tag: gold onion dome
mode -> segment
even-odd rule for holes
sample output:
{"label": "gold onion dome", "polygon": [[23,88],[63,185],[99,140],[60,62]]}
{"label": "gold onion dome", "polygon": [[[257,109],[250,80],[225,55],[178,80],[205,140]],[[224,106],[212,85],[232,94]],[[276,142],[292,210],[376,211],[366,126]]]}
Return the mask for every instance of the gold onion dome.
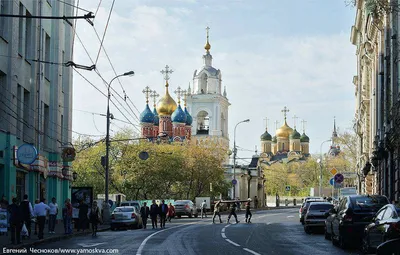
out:
{"label": "gold onion dome", "polygon": [[276,135],[279,138],[289,138],[289,137],[293,131],[293,129],[288,126],[286,120],[285,121],[285,122],[283,126],[278,129],[277,128]]}
{"label": "gold onion dome", "polygon": [[171,116],[173,112],[177,109],[177,104],[173,98],[170,95],[168,91],[168,82],[166,85],[166,92],[165,94],[159,101],[156,109],[160,117],[161,116]]}
{"label": "gold onion dome", "polygon": [[208,51],[211,49],[211,46],[208,40],[207,39],[206,45],[205,43],[204,49]]}

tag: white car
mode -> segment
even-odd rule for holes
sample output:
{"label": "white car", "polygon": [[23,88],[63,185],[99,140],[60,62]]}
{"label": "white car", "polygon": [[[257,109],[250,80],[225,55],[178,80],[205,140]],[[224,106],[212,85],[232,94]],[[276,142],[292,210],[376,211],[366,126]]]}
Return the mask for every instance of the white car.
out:
{"label": "white car", "polygon": [[120,207],[116,207],[112,213],[111,216],[111,222],[110,226],[111,230],[113,230],[121,228],[142,228],[143,226],[142,220],[139,211],[137,211],[136,207],[132,206],[124,206]]}

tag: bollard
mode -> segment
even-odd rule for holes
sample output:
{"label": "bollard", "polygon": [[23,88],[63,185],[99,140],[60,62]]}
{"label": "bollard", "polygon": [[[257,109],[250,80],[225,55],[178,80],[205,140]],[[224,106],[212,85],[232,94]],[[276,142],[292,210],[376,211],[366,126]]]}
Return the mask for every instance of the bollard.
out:
{"label": "bollard", "polygon": [[285,199],[285,206],[288,206],[289,202],[288,203],[288,199]]}
{"label": "bollard", "polygon": [[279,200],[281,199],[277,198],[276,199],[276,207],[279,207],[280,205],[280,201]]}
{"label": "bollard", "polygon": [[293,201],[293,205],[296,206],[297,205],[297,201],[294,197]]}

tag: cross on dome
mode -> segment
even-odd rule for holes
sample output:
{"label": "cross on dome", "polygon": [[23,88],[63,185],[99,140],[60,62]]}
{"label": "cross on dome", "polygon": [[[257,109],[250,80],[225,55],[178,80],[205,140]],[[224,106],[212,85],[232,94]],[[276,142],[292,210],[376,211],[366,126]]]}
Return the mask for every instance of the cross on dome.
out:
{"label": "cross on dome", "polygon": [[155,108],[156,106],[156,101],[159,96],[159,94],[154,90],[150,93],[150,97],[153,99],[154,105]]}
{"label": "cross on dome", "polygon": [[287,115],[288,111],[289,113],[289,109],[285,106],[283,110],[280,111],[283,112],[285,121],[286,123]]}
{"label": "cross on dome", "polygon": [[307,121],[304,120],[304,119],[301,121],[302,125],[303,133],[305,133],[305,128]]}
{"label": "cross on dome", "polygon": [[180,104],[180,101],[182,100],[180,100],[183,94],[183,90],[180,88],[182,87],[178,87],[174,92],[177,96],[178,100],[178,104]]}
{"label": "cross on dome", "polygon": [[298,118],[295,114],[292,118],[293,118],[294,122],[294,129],[296,129],[296,122]]}
{"label": "cross on dome", "polygon": [[186,107],[187,101],[187,97],[189,94],[187,90],[182,90],[182,94],[184,103],[185,108]]}
{"label": "cross on dome", "polygon": [[206,45],[204,47],[207,52],[208,54],[209,52],[209,51],[211,48],[211,46],[209,42],[209,31],[210,29],[207,25],[206,30],[206,39],[207,37],[206,41]]}
{"label": "cross on dome", "polygon": [[268,129],[269,119],[266,117],[265,119],[264,117],[266,128],[267,131]]}
{"label": "cross on dome", "polygon": [[159,71],[163,74],[165,81],[166,79],[166,87],[168,87],[168,82],[170,78],[169,74],[170,75],[172,72],[173,74],[173,69],[172,71],[168,65],[166,65],[164,70]]}
{"label": "cross on dome", "polygon": [[145,95],[146,99],[146,104],[148,104],[149,100],[149,95],[150,95],[152,91],[149,87],[150,86],[146,86],[144,90],[142,91]]}
{"label": "cross on dome", "polygon": [[278,129],[279,121],[277,120],[273,123],[275,123],[275,130],[277,130]]}

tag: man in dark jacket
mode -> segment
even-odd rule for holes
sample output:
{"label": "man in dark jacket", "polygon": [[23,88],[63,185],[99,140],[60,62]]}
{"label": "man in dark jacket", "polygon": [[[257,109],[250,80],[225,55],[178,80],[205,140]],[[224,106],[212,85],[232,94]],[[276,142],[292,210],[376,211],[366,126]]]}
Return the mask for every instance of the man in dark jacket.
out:
{"label": "man in dark jacket", "polygon": [[168,207],[164,200],[162,200],[160,205],[159,207],[159,211],[161,222],[160,221],[161,228],[165,228],[166,214],[167,216],[168,211]]}
{"label": "man in dark jacket", "polygon": [[12,244],[16,244],[16,240],[18,245],[19,243],[20,245],[20,234],[22,226],[23,219],[22,219],[20,207],[18,206],[16,197],[12,199],[12,203],[13,204],[9,205],[8,210],[10,214],[10,220],[11,236],[11,240]]}
{"label": "man in dark jacket", "polygon": [[245,222],[250,223],[251,223],[251,219],[252,215],[250,207],[251,200],[249,197],[248,200],[245,205]]}
{"label": "man in dark jacket", "polygon": [[33,208],[31,203],[29,202],[27,193],[25,194],[23,198],[25,199],[20,203],[20,207],[22,219],[28,231],[28,239],[30,239],[31,231],[31,219],[33,216]]}
{"label": "man in dark jacket", "polygon": [[236,203],[232,203],[231,210],[227,220],[228,225],[231,222],[229,222],[232,215],[235,217],[236,223],[240,223],[239,222],[237,218],[236,211],[237,206]]}
{"label": "man in dark jacket", "polygon": [[140,209],[140,213],[142,220],[143,225],[143,229],[146,229],[147,227],[147,220],[149,216],[150,212],[149,207],[148,207],[146,202],[144,202],[142,207]]}
{"label": "man in dark jacket", "polygon": [[157,217],[159,213],[159,208],[155,201],[156,200],[152,200],[152,205],[150,207],[150,215],[152,222],[152,229],[157,228]]}
{"label": "man in dark jacket", "polygon": [[79,210],[79,215],[78,213],[79,221],[78,231],[80,231],[81,228],[83,231],[83,233],[88,226],[88,215],[89,207],[82,199],[80,202],[80,205],[78,206]]}

